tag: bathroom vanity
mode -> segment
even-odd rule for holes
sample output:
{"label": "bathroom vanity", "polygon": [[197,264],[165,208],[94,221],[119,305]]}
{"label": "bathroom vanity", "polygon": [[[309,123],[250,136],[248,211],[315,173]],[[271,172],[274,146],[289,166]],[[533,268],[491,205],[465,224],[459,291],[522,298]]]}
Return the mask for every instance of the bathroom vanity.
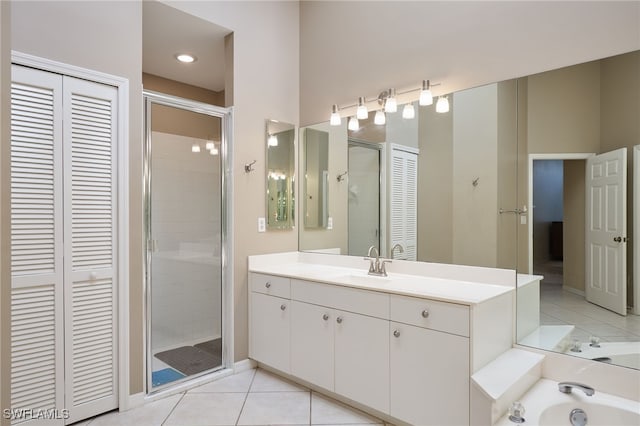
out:
{"label": "bathroom vanity", "polygon": [[369,263],[358,257],[295,252],[249,257],[249,357],[325,393],[346,399],[402,422],[423,425],[461,425],[470,423],[470,376],[512,346],[515,272],[495,269],[397,261],[388,265],[389,277],[380,277],[367,275]]}

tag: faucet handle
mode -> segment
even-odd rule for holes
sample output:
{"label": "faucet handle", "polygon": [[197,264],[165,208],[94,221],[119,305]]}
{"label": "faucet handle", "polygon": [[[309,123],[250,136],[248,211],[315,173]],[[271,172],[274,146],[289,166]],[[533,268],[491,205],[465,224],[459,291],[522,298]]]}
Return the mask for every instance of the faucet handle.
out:
{"label": "faucet handle", "polygon": [[386,267],[386,263],[392,263],[392,260],[384,259],[380,259],[380,272],[383,276],[387,276]]}
{"label": "faucet handle", "polygon": [[509,409],[509,420],[515,423],[524,423],[525,421],[523,416],[525,413],[525,409],[523,405],[518,401],[514,401]]}

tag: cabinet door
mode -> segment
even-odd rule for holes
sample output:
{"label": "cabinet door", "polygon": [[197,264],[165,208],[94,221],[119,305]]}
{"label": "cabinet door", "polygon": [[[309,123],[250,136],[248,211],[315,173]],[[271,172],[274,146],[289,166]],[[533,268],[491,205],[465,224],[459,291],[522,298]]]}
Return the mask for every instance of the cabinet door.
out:
{"label": "cabinet door", "polygon": [[292,374],[307,381],[332,391],[334,387],[334,333],[335,311],[325,307],[300,302],[291,301],[291,370]]}
{"label": "cabinet door", "polygon": [[389,413],[389,321],[357,314],[344,312],[337,312],[335,323],[335,392],[346,397],[385,413]]}
{"label": "cabinet door", "polygon": [[414,425],[456,425],[469,424],[469,338],[398,323],[391,322],[390,337],[390,415]]}
{"label": "cabinet door", "polygon": [[290,371],[290,316],[289,312],[290,300],[252,292],[251,335],[251,354],[255,360],[287,373]]}

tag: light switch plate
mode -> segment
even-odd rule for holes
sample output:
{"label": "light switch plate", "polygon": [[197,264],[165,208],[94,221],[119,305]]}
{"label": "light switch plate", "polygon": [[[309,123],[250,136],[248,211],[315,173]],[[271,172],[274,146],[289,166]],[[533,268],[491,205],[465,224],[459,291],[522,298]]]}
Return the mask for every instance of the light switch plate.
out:
{"label": "light switch plate", "polygon": [[332,228],[333,230],[333,219],[332,217],[328,217],[327,225],[327,229],[331,230]]}
{"label": "light switch plate", "polygon": [[259,217],[258,220],[258,232],[260,232],[261,233],[266,231],[266,221],[264,217]]}

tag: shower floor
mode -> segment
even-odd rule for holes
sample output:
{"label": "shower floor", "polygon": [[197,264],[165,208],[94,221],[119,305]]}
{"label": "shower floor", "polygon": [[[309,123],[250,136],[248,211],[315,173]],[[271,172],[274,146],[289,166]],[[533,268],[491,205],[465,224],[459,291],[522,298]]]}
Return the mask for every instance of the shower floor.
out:
{"label": "shower floor", "polygon": [[221,338],[220,338],[190,346],[184,346],[154,354],[154,357],[161,361],[168,366],[187,376],[195,374],[218,367],[222,365],[222,357]]}

